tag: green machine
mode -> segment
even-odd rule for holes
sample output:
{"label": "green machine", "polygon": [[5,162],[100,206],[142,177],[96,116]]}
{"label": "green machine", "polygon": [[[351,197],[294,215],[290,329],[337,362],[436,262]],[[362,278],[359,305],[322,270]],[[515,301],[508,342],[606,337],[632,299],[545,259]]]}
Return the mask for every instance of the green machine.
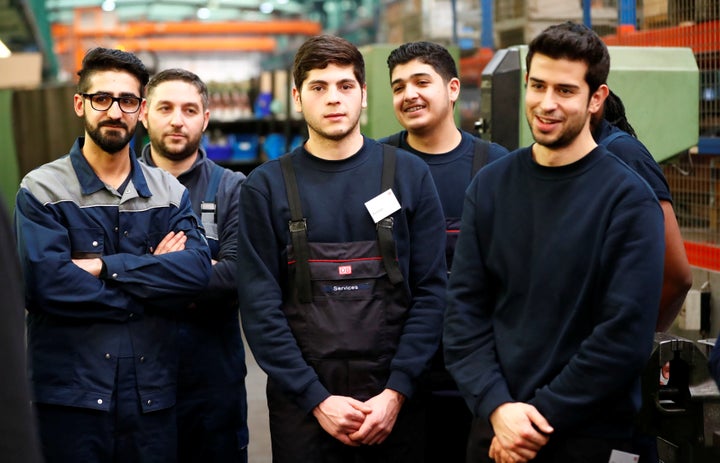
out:
{"label": "green machine", "polygon": [[[395,117],[392,102],[392,96],[387,59],[391,51],[399,45],[383,44],[374,44],[365,46],[359,48],[365,60],[367,89],[367,106],[361,117],[361,130],[365,136],[376,139],[395,133],[403,129]],[[459,49],[455,46],[447,47],[457,64],[459,60]],[[455,118],[458,125],[460,121],[459,111],[456,104]]]}
{"label": "green machine", "polygon": [[[699,129],[699,72],[691,48],[658,47],[617,47],[609,47],[612,64],[607,85],[623,100],[628,119],[642,141],[659,163],[698,144]],[[481,116],[476,125],[483,138],[497,142],[511,150],[532,144],[533,140],[524,112],[524,101],[527,45],[499,50],[483,71],[481,82]]]}

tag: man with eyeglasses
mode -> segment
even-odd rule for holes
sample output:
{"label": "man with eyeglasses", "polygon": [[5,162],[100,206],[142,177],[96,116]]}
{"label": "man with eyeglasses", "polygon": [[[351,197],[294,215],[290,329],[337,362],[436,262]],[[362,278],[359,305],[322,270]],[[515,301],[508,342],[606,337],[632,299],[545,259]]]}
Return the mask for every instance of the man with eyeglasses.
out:
{"label": "man with eyeglasses", "polygon": [[19,254],[25,279],[28,334],[28,362],[45,462],[176,462],[175,410],[177,363],[177,327],[174,310],[194,297],[208,284],[211,270],[210,250],[194,216],[187,190],[169,173],[139,163],[129,144],[145,108],[142,91],[150,76],[140,60],[132,53],[98,47],[85,54],[74,101],[75,113],[84,120],[85,136],[78,138],[68,155],[32,171],[22,180],[16,200],[16,228]]}

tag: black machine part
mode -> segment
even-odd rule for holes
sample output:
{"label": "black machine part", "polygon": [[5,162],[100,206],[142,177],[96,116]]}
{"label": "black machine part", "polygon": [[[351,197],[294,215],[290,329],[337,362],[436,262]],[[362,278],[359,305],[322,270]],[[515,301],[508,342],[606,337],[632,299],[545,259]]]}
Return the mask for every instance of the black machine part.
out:
{"label": "black machine part", "polygon": [[654,348],[642,378],[642,406],[639,417],[638,426],[643,434],[657,436],[658,450],[660,461],[666,463],[717,463],[720,459],[720,391],[708,372],[707,355],[701,347],[695,342],[666,333],[655,333]]}

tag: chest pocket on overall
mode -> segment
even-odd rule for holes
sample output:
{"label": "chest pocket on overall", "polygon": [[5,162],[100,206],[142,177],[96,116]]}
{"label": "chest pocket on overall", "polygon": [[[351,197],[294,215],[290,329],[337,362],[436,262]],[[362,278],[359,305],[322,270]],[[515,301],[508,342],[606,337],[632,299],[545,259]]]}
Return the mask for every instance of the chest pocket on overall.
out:
{"label": "chest pocket on overall", "polygon": [[216,259],[219,252],[219,235],[217,221],[217,194],[219,186],[224,170],[220,165],[214,164],[211,176],[206,189],[205,195],[200,207],[201,213],[200,219],[212,254],[212,258]]}
{"label": "chest pocket on overall", "polygon": [[[305,359],[314,368],[324,385],[331,393],[368,398],[382,391],[387,380],[390,362],[394,355],[407,314],[409,301],[397,259],[394,239],[392,234],[393,218],[388,216],[377,224],[377,240],[340,243],[309,243],[307,236],[308,224],[302,213],[299,194],[291,157],[285,154],[280,160],[288,194],[291,217],[289,225],[292,242],[288,249],[290,300],[282,307]],[[395,150],[387,146],[383,158],[382,192],[392,187],[395,169]]]}

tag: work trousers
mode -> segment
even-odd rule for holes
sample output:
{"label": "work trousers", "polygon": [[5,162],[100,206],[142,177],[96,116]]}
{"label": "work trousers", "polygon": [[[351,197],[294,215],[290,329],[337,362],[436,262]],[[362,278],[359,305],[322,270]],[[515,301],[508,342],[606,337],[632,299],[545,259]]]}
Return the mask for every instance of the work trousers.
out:
{"label": "work trousers", "polygon": [[118,363],[118,380],[112,396],[110,411],[104,411],[75,407],[37,403],[36,408],[43,455],[46,463],[175,463],[177,443],[175,407],[148,413],[142,412],[137,390],[134,362],[134,358],[119,358]]}

